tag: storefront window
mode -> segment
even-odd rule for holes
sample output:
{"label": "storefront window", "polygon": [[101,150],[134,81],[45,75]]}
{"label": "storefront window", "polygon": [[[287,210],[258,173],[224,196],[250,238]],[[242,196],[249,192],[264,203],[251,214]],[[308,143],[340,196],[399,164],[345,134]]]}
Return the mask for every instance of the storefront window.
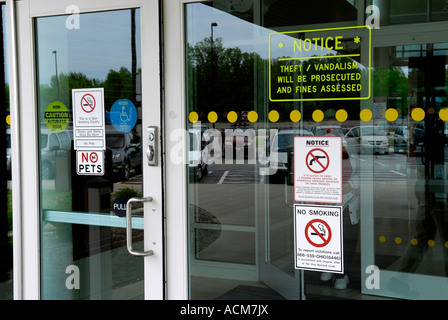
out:
{"label": "storefront window", "polygon": [[378,16],[381,20],[381,25],[403,24],[438,21],[446,21],[448,18],[448,8],[445,0],[413,0],[409,1],[401,0],[388,0],[382,1],[368,0],[367,3],[368,12],[376,11],[374,7],[368,7],[372,5],[376,6]]}
{"label": "storefront window", "polygon": [[[276,299],[302,299],[383,297],[406,298],[441,297],[446,283],[445,265],[446,259],[446,159],[446,42],[442,37],[429,42],[410,25],[408,38],[387,27],[393,24],[418,22],[422,14],[430,17],[424,22],[433,21],[444,14],[444,2],[432,1],[425,7],[420,3],[380,2],[381,21],[373,21],[363,8],[358,8],[358,1],[337,1],[337,8],[324,1],[304,5],[280,1],[255,1],[246,7],[223,6],[220,0],[212,4],[185,4],[186,20],[187,128],[203,143],[190,145],[189,172],[190,298],[242,298],[260,296]],[[305,155],[300,143],[324,143],[339,140],[338,153],[329,153],[317,147]],[[308,224],[297,214],[302,208],[317,215]],[[434,284],[431,290],[422,288],[423,283]],[[331,221],[329,212],[342,219]],[[329,169],[336,161],[340,171]],[[336,239],[341,241],[334,247],[330,244]],[[302,248],[302,237],[308,242]]]}

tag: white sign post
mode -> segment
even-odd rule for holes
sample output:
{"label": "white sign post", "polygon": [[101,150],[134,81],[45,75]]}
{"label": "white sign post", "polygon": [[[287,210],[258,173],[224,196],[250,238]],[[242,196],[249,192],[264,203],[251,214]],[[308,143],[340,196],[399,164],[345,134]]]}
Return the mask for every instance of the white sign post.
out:
{"label": "white sign post", "polygon": [[73,119],[74,145],[75,150],[106,150],[105,134],[104,90],[103,88],[93,88],[91,89],[73,89],[72,92]]}
{"label": "white sign post", "polygon": [[342,138],[334,136],[327,136],[323,137],[294,137],[294,189],[295,201],[302,202],[325,203],[341,204],[343,199],[342,182]]}
{"label": "white sign post", "polygon": [[295,245],[295,268],[300,269],[314,271],[338,273],[344,273],[343,254],[343,226],[342,207],[338,206],[304,205],[300,204],[294,204]]}

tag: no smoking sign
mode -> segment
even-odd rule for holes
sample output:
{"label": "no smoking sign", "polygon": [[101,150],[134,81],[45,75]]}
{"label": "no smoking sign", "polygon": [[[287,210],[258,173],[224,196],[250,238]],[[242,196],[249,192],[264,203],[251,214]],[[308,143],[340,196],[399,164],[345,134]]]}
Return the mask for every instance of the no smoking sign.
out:
{"label": "no smoking sign", "polygon": [[103,151],[85,151],[77,150],[77,175],[91,175],[100,176],[104,175],[104,162]]}
{"label": "no smoking sign", "polygon": [[296,255],[295,262],[295,267],[298,269],[326,272],[343,273],[343,227],[342,207],[338,206],[326,206],[316,205],[294,204],[294,211],[295,241],[295,251]]}

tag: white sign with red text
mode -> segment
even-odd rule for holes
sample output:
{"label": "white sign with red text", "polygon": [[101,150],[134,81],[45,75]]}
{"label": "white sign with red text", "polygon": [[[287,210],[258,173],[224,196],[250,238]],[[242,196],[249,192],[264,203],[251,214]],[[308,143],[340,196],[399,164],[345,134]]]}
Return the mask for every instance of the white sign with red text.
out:
{"label": "white sign with red text", "polygon": [[342,188],[342,138],[334,136],[314,137],[301,137],[294,137],[294,189],[295,201],[302,202],[341,204],[343,195]]}
{"label": "white sign with red text", "polygon": [[77,160],[77,175],[89,175],[100,176],[104,175],[104,158],[103,151],[99,151],[79,150],[78,149],[76,158]]}
{"label": "white sign with red text", "polygon": [[104,88],[91,88],[89,89],[72,89],[73,121],[74,145],[75,150],[106,150],[106,143],[104,101]]}
{"label": "white sign with red text", "polygon": [[343,211],[341,206],[326,206],[318,205],[294,204],[295,246],[295,268],[305,270],[338,273],[344,273],[343,240]]}

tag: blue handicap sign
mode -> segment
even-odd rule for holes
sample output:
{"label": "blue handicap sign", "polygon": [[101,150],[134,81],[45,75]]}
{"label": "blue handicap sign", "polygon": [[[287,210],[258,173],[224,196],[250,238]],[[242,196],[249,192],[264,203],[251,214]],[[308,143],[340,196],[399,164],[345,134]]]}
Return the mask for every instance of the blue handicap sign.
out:
{"label": "blue handicap sign", "polygon": [[133,129],[136,124],[137,120],[137,110],[134,104],[128,99],[120,99],[115,101],[111,108],[110,115],[110,121],[116,130],[120,132],[128,132]]}

